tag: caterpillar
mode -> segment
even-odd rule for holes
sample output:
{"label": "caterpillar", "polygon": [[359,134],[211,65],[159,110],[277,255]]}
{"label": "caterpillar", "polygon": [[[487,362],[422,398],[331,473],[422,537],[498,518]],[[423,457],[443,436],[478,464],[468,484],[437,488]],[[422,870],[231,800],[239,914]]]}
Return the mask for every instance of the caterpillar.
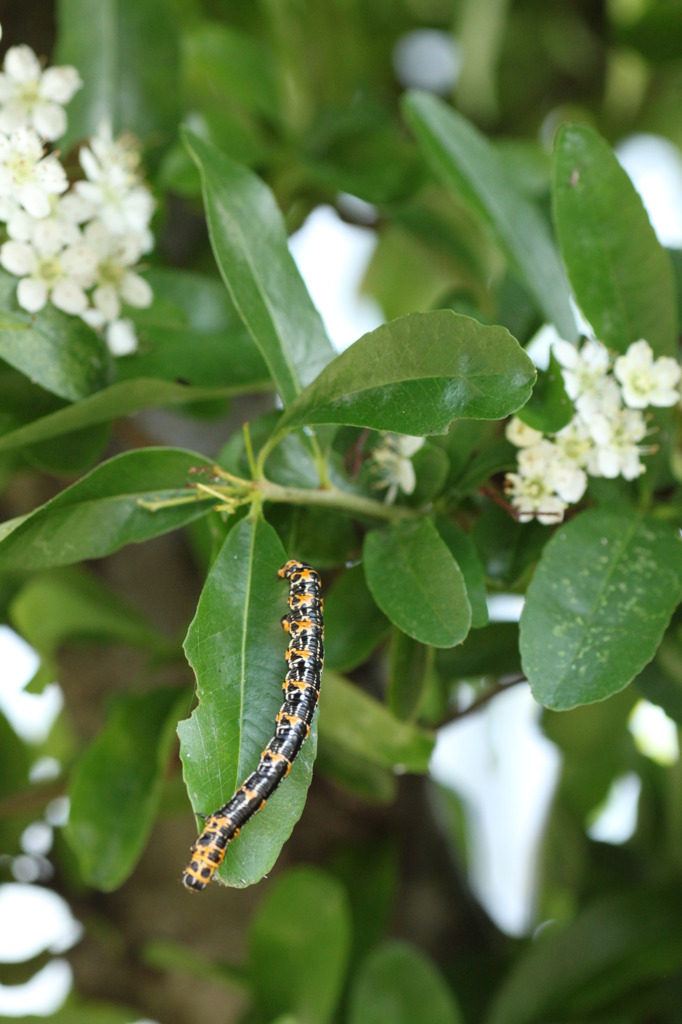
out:
{"label": "caterpillar", "polygon": [[293,762],[308,736],[318,702],[324,657],[323,636],[323,606],[320,577],[316,570],[302,562],[290,560],[277,572],[280,578],[289,580],[290,588],[288,601],[289,611],[280,622],[290,638],[286,656],[288,669],[283,685],[284,701],[276,718],[275,734],[262,752],[257,768],[238,788],[229,801],[216,811],[205,817],[205,826],[191,849],[191,858],[183,874],[183,883],[189,890],[200,891],[206,888],[225,856],[227,846],[239,833],[244,824],[260,809],[290,771]]}

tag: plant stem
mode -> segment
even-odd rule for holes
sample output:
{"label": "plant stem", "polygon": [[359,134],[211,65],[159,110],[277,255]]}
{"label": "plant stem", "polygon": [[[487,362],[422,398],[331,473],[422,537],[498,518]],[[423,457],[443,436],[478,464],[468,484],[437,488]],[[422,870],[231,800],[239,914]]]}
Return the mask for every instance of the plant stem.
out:
{"label": "plant stem", "polygon": [[438,728],[472,714],[479,710],[495,697],[514,686],[527,681],[526,675],[520,674],[500,681],[496,685],[482,695],[470,705],[463,709],[456,710],[445,716],[438,724]]}
{"label": "plant stem", "polygon": [[249,503],[253,505],[252,515],[258,515],[263,502],[268,501],[303,506],[314,506],[340,510],[352,515],[392,522],[419,518],[424,514],[424,510],[388,504],[335,487],[308,489],[282,486],[264,477],[258,480],[244,480],[215,465],[214,470],[214,479],[223,479],[225,483],[195,483],[191,493],[166,499],[151,500],[139,499],[138,504],[151,511],[172,506],[214,499],[218,510],[232,511],[239,506]]}
{"label": "plant stem", "polygon": [[266,479],[261,479],[256,485],[264,500],[296,505],[325,507],[345,511],[351,514],[389,521],[397,521],[403,519],[416,519],[422,516],[424,511],[400,506],[393,506],[334,487],[326,489],[304,489],[282,486]]}

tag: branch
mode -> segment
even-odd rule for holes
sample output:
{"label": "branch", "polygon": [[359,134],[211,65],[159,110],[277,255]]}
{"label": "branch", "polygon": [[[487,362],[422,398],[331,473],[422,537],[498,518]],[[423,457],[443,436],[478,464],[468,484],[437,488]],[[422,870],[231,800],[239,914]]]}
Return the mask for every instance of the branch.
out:
{"label": "branch", "polygon": [[517,675],[500,681],[493,687],[467,707],[452,712],[446,716],[438,723],[437,728],[441,727],[478,711],[497,695],[506,691],[518,684],[527,681],[527,677],[521,673]]}

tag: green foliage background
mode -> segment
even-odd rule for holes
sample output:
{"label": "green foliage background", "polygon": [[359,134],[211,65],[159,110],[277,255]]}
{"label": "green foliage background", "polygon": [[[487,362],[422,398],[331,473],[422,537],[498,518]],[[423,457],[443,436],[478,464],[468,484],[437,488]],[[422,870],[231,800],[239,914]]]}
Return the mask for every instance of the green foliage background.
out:
{"label": "green foliage background", "polygon": [[[658,450],[637,485],[600,481],[571,520],[556,528],[519,524],[505,511],[500,481],[515,459],[499,422],[516,410],[533,427],[554,431],[566,420],[566,396],[548,374],[539,378],[522,348],[544,321],[575,341],[570,295],[614,352],[645,336],[657,355],[677,355],[681,255],[663,249],[610,146],[630,132],[657,132],[682,147],[682,4],[677,0],[517,0],[64,0],[25,2],[3,13],[3,44],[28,43],[55,63],[75,63],[86,85],[70,105],[64,156],[108,115],[115,129],[139,134],[157,201],[157,248],[147,269],[155,304],[135,315],[141,350],[114,363],[90,329],[50,308],[32,318],[16,307],[13,279],[0,275],[0,600],[4,617],[41,655],[34,692],[58,676],[67,706],[45,743],[27,748],[0,716],[0,869],[8,882],[22,831],[61,793],[71,797],[70,823],[56,834],[49,885],[69,900],[86,936],[69,954],[77,980],[57,1024],[158,1020],[306,1024],[678,1024],[682,999],[682,839],[679,764],[663,768],[639,754],[626,726],[632,706],[644,695],[681,723],[682,474],[674,413],[656,417]],[[465,883],[468,842],[461,806],[427,779],[436,728],[457,716],[464,683],[483,701],[526,679],[543,710],[542,727],[564,758],[538,869],[537,936],[512,940],[488,919]],[[194,899],[178,882],[195,831],[192,811],[213,811],[250,769],[273,728],[285,645],[278,623],[287,598],[275,570],[289,556],[308,560],[324,573],[327,657],[319,719],[290,779],[229,849],[218,883]],[[337,358],[286,246],[287,237],[323,202],[354,218],[344,192],[370,203],[377,246],[362,287],[381,303],[387,321]],[[457,36],[463,61],[455,93],[441,98],[400,86],[392,62],[397,41],[413,28],[435,28]],[[416,494],[387,506],[353,463],[385,430],[428,436],[416,458]],[[585,830],[615,780],[632,771],[642,780],[638,829],[622,848],[594,842]],[[521,624],[488,623],[485,593],[526,594]],[[59,757],[63,774],[50,784],[29,783],[29,766],[46,753]],[[3,983],[25,981],[48,957],[3,970]]]}

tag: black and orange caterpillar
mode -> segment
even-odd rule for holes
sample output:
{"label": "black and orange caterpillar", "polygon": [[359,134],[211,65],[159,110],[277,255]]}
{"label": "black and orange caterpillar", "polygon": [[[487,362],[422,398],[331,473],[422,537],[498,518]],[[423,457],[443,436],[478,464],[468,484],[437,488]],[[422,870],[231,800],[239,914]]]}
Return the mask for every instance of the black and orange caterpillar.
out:
{"label": "black and orange caterpillar", "polygon": [[292,764],[308,735],[318,702],[324,654],[323,639],[323,606],[319,573],[307,564],[290,559],[278,572],[279,577],[288,579],[290,584],[288,603],[290,612],[281,619],[282,627],[291,635],[286,656],[288,669],[283,686],[285,698],[276,720],[275,734],[262,753],[257,768],[242,784],[227,803],[206,818],[205,827],[192,848],[191,859],[183,874],[183,884],[191,890],[200,891],[206,887],[224,858],[227,846],[239,833],[244,824],[265,805],[266,801],[289,772]]}

